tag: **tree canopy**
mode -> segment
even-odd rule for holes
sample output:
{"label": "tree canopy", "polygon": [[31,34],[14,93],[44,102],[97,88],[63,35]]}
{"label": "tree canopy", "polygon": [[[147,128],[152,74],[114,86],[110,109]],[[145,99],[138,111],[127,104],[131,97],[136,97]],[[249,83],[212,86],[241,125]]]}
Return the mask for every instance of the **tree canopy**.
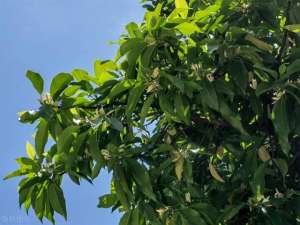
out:
{"label": "tree canopy", "polygon": [[53,78],[49,93],[45,90],[42,76],[30,70],[26,75],[37,92],[41,95],[39,109],[20,112],[20,122],[36,125],[34,144],[26,143],[27,156],[18,158],[19,169],[8,175],[5,179],[17,176],[24,176],[18,185],[19,204],[28,211],[31,206],[39,220],[46,218],[54,223],[54,211],[67,219],[66,203],[61,185],[64,176],[68,176],[78,185],[84,180],[92,183],[102,169],[107,169],[112,175],[110,193],[100,197],[98,206],[122,212],[121,225],[289,225],[300,224],[300,76],[300,0],[144,0],[145,16],[142,24],[130,23],[125,27],[127,31],[118,41],[119,47],[114,60],[95,61],[93,75],[82,69],[75,69],[70,73],[60,73]]}

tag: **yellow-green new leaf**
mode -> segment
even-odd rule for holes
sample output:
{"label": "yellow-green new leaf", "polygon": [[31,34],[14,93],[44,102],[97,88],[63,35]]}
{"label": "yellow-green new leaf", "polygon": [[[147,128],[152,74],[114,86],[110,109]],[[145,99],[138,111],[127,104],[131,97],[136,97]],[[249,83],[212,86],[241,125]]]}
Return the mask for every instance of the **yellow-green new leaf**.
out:
{"label": "yellow-green new leaf", "polygon": [[300,34],[300,24],[293,24],[285,26],[286,29],[290,31],[295,33]]}
{"label": "yellow-green new leaf", "polygon": [[180,12],[181,17],[186,18],[188,14],[188,11],[189,7],[186,0],[175,0],[175,5],[176,9],[182,9],[185,11]]}
{"label": "yellow-green new leaf", "polygon": [[182,33],[183,34],[189,36],[194,33],[197,32],[201,32],[201,30],[195,23],[189,22],[184,22],[176,26],[176,29]]}
{"label": "yellow-green new leaf", "polygon": [[116,64],[112,61],[105,61],[101,62],[100,60],[96,60],[94,64],[94,70],[96,78],[97,83],[101,85],[105,83],[105,82],[109,80],[114,79],[116,78],[116,74],[115,76],[111,71],[112,71],[118,68],[117,67]]}
{"label": "yellow-green new leaf", "polygon": [[33,160],[35,159],[36,153],[35,149],[34,148],[31,143],[27,142],[26,145],[26,152],[29,158]]}

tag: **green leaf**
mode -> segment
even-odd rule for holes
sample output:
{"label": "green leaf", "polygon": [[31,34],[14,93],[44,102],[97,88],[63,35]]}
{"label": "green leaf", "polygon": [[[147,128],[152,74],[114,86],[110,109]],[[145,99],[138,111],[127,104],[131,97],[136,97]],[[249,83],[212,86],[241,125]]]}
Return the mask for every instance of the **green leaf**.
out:
{"label": "green leaf", "polygon": [[108,96],[103,100],[104,102],[113,100],[115,97],[127,90],[131,88],[135,85],[136,81],[131,79],[126,79],[128,80],[123,80],[116,84],[111,90]]}
{"label": "green leaf", "polygon": [[157,46],[153,44],[151,45],[146,47],[142,54],[141,58],[141,62],[142,66],[148,68],[153,58],[153,55],[157,47]]}
{"label": "green leaf", "polygon": [[182,92],[184,92],[184,82],[175,76],[173,76],[164,72],[162,72],[162,76],[165,78],[166,78],[176,87]]}
{"label": "green leaf", "polygon": [[24,189],[21,191],[19,191],[19,207],[21,207],[26,201],[26,200],[31,198],[30,193],[31,195],[32,187],[27,187],[29,188]]}
{"label": "green leaf", "polygon": [[118,177],[118,174],[114,172],[113,177],[113,182],[115,190],[115,192],[119,201],[125,209],[129,209],[130,207],[130,203],[128,198],[124,190],[121,182]]}
{"label": "green leaf", "polygon": [[131,215],[131,211],[127,212],[126,211],[120,220],[119,225],[131,225],[129,224]]}
{"label": "green leaf", "polygon": [[140,49],[143,50],[145,46],[144,40],[140,38],[133,38],[126,40],[120,47],[120,52],[121,56],[122,56],[128,53],[128,52]]}
{"label": "green leaf", "polygon": [[188,14],[188,10],[189,8],[187,3],[186,0],[175,0],[175,5],[176,9],[183,9],[185,10],[181,12],[180,15],[184,18],[186,18]]}
{"label": "green leaf", "polygon": [[101,169],[105,164],[105,163],[104,159],[103,161],[97,161],[92,171],[92,173],[91,178],[94,179],[97,177],[98,177],[99,173],[100,173]]}
{"label": "green leaf", "polygon": [[129,159],[126,161],[133,176],[136,182],[139,186],[142,192],[149,198],[153,200],[157,199],[156,198],[153,192],[152,186],[151,182],[150,177],[145,167],[137,162],[137,161],[133,159]]}
{"label": "green leaf", "polygon": [[278,138],[279,143],[283,151],[286,155],[288,155],[291,148],[289,141],[289,138],[288,138],[290,130],[289,125],[289,119],[288,115],[287,110],[286,96],[282,96],[276,103],[274,106],[273,111],[273,122]]}
{"label": "green leaf", "polygon": [[10,173],[3,178],[3,180],[5,180],[15,177],[22,176],[28,173],[28,172],[20,170],[15,170],[17,171],[14,171]]}
{"label": "green leaf", "polygon": [[34,72],[29,70],[28,72],[27,70],[26,76],[31,82],[33,86],[39,94],[43,94],[42,93],[44,89],[44,83],[43,79],[40,74]]}
{"label": "green leaf", "polygon": [[33,160],[35,159],[36,153],[34,148],[31,143],[27,142],[26,145],[26,151],[29,158]]}
{"label": "green leaf", "polygon": [[116,194],[108,194],[101,196],[99,199],[98,207],[101,208],[110,208],[115,205],[117,201],[117,197]]}
{"label": "green leaf", "polygon": [[220,107],[220,112],[225,119],[226,120],[235,128],[241,132],[243,134],[247,136],[248,136],[248,134],[245,130],[243,126],[241,121],[241,117],[233,112],[232,112],[230,108],[225,101],[219,99]]}
{"label": "green leaf", "polygon": [[44,151],[45,146],[48,140],[48,134],[49,126],[47,121],[41,118],[40,121],[39,126],[38,124],[37,131],[35,137],[35,145],[36,151],[38,156],[41,157]]}
{"label": "green leaf", "polygon": [[199,32],[201,32],[201,30],[195,23],[189,22],[184,22],[176,26],[176,29],[179,31],[183,34],[189,36],[194,33]]}
{"label": "green leaf", "polygon": [[122,131],[123,127],[123,125],[117,118],[113,117],[109,119],[110,125],[111,123],[112,128],[118,131]]}
{"label": "green leaf", "polygon": [[205,81],[203,85],[202,90],[200,93],[200,96],[203,104],[208,106],[213,109],[217,111],[219,111],[219,102],[217,94],[215,88],[213,84],[207,81]]}
{"label": "green leaf", "polygon": [[47,188],[44,183],[41,188],[37,192],[37,194],[34,200],[35,200],[33,204],[32,204],[36,215],[40,220],[41,222],[44,215],[45,204],[46,198],[46,188]]}
{"label": "green leaf", "polygon": [[18,113],[19,117],[19,121],[22,123],[29,123],[31,124],[35,122],[39,117],[40,113],[37,111],[23,111]]}
{"label": "green leaf", "polygon": [[152,104],[154,99],[154,95],[153,94],[149,96],[144,103],[142,109],[141,108],[140,119],[140,124],[143,125],[147,116],[149,112],[149,110]]}
{"label": "green leaf", "polygon": [[60,94],[67,86],[73,79],[73,77],[69,74],[65,73],[61,73],[57,75],[53,78],[53,79],[51,83],[50,90],[50,94],[52,97],[55,101]]}
{"label": "green leaf", "polygon": [[225,222],[228,222],[229,221],[237,215],[241,209],[245,207],[246,204],[244,203],[243,203],[239,204],[240,205],[230,207],[227,209],[225,211],[222,215],[221,220]]}
{"label": "green leaf", "polygon": [[97,137],[97,133],[94,133],[90,135],[89,140],[89,146],[90,152],[92,156],[92,158],[96,161],[101,163],[104,164],[104,159],[100,151],[100,150]]}
{"label": "green leaf", "polygon": [[273,160],[279,169],[283,177],[285,177],[287,175],[289,168],[287,163],[285,159],[282,159],[278,158]]}
{"label": "green leaf", "polygon": [[297,59],[291,63],[287,68],[286,74],[283,77],[283,79],[287,79],[292,75],[300,71],[300,59]]}
{"label": "green leaf", "polygon": [[231,61],[228,66],[228,72],[232,77],[238,87],[240,87],[243,93],[245,93],[246,87],[247,89],[248,79],[248,73],[246,68],[242,60],[240,59],[236,59],[232,61]]}
{"label": "green leaf", "polygon": [[67,214],[65,200],[63,192],[59,186],[57,184],[50,182],[48,188],[48,196],[51,206],[55,211],[61,215],[66,219],[67,219]]}
{"label": "green leaf", "polygon": [[274,88],[273,83],[261,82],[257,87],[257,89],[255,91],[256,95],[259,96],[266,92],[267,92],[273,89]]}
{"label": "green leaf", "polygon": [[69,151],[77,133],[79,129],[79,127],[77,126],[70,126],[66,128],[65,128],[59,136],[57,142],[57,149],[58,153],[67,152]]}
{"label": "green leaf", "polygon": [[130,38],[142,38],[142,33],[139,28],[139,27],[136,23],[132,22],[130,22],[130,23],[126,25],[126,29],[128,32]]}
{"label": "green leaf", "polygon": [[140,224],[139,221],[139,216],[140,216],[139,212],[139,208],[137,207],[133,209],[131,214],[130,219],[129,225],[135,225]]}
{"label": "green leaf", "polygon": [[54,217],[53,219],[54,211],[52,207],[51,207],[49,199],[47,197],[46,201],[45,206],[44,216],[53,224],[55,224],[55,222]]}
{"label": "green leaf", "polygon": [[94,69],[95,75],[97,79],[97,83],[101,85],[108,81],[116,78],[116,75],[111,72],[112,71],[113,71],[118,68],[117,67],[115,63],[111,61],[105,61],[101,62],[100,60],[96,60],[94,64]]}
{"label": "green leaf", "polygon": [[160,94],[159,97],[159,105],[161,109],[163,112],[168,114],[169,115],[173,115],[174,113],[173,109],[174,109],[171,103],[169,98],[164,94]]}
{"label": "green leaf", "polygon": [[181,211],[181,213],[185,219],[189,222],[190,225],[206,225],[206,223],[199,213],[195,210],[191,208],[186,208]]}
{"label": "green leaf", "polygon": [[72,75],[75,79],[76,80],[79,82],[82,81],[91,81],[93,80],[91,76],[89,76],[88,72],[85,71],[81,69],[75,69],[72,71]]}
{"label": "green leaf", "polygon": [[255,194],[257,199],[260,199],[263,194],[264,194],[265,186],[265,175],[266,169],[268,165],[268,163],[264,162],[266,163],[261,164],[256,170],[254,174],[253,180],[251,184],[252,185],[252,189],[254,193]]}
{"label": "green leaf", "polygon": [[144,87],[142,83],[141,82],[137,82],[134,87],[130,90],[127,102],[126,111],[125,113],[128,118],[132,117],[131,116],[131,115],[136,108],[136,106],[144,91]]}
{"label": "green leaf", "polygon": [[19,189],[18,191],[20,192],[28,188],[33,187],[38,184],[44,179],[36,176],[35,176],[33,177],[24,178],[19,184]]}
{"label": "green leaf", "polygon": [[131,187],[130,189],[128,182],[129,184],[126,174],[126,169],[121,166],[116,166],[115,169],[115,175],[119,182],[122,187],[122,189],[126,197],[129,201],[132,201],[132,194]]}
{"label": "green leaf", "polygon": [[176,110],[176,114],[178,118],[188,125],[190,122],[190,108],[189,104],[186,99],[183,99],[183,96],[179,95],[181,94],[176,94],[175,97],[174,101],[174,105]]}
{"label": "green leaf", "polygon": [[195,16],[195,20],[200,21],[201,21],[209,16],[211,16],[215,14],[221,7],[223,3],[223,1],[222,0],[218,0],[214,2],[216,3],[212,5],[211,5],[206,8],[202,10],[197,10],[197,13],[196,11],[194,18]]}
{"label": "green leaf", "polygon": [[295,33],[300,34],[300,24],[292,24],[290,25],[286,25],[285,28],[290,31]]}

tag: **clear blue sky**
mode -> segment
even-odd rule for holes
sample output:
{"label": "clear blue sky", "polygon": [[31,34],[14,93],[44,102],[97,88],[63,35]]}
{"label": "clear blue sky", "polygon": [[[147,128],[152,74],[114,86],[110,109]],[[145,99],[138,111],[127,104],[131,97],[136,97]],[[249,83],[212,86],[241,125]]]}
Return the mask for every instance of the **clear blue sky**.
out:
{"label": "clear blue sky", "polygon": [[[131,21],[142,21],[143,11],[138,0],[0,0],[0,75],[1,83],[0,94],[1,98],[0,115],[0,138],[1,142],[0,173],[2,179],[8,172],[18,168],[13,159],[25,155],[25,142],[30,139],[34,128],[27,125],[18,124],[17,112],[27,109],[35,109],[38,97],[24,76],[27,69],[36,71],[43,75],[48,82],[56,74],[60,72],[69,72],[75,68],[81,68],[91,71],[95,58],[103,59],[112,58],[115,52],[116,46],[107,45],[109,41],[118,39],[119,35],[124,31],[123,26]],[[63,186],[67,203],[69,220],[65,222],[58,215],[57,224],[62,225],[66,224],[75,225],[118,225],[119,214],[111,214],[109,209],[100,209],[96,208],[98,196],[109,191],[108,175],[103,172],[101,178],[96,180],[94,186],[84,183],[80,186],[76,186],[66,179]],[[20,224],[35,225],[40,223],[35,217],[31,210],[28,217],[24,211],[18,208],[17,184],[18,179],[5,181],[0,180],[0,225],[16,225]],[[45,220],[44,224],[50,224]]]}

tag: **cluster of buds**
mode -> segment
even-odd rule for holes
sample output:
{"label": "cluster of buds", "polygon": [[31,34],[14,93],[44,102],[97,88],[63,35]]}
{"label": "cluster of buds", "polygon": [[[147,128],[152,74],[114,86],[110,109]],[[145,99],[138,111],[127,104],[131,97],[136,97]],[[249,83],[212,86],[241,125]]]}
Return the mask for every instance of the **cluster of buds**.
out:
{"label": "cluster of buds", "polygon": [[43,104],[50,105],[54,105],[54,102],[50,94],[48,93],[43,93],[41,96],[40,102]]}
{"label": "cluster of buds", "polygon": [[153,71],[148,82],[146,83],[148,83],[147,92],[150,93],[157,92],[159,90],[160,86],[158,79],[159,79],[161,72],[159,68],[157,66]]}

